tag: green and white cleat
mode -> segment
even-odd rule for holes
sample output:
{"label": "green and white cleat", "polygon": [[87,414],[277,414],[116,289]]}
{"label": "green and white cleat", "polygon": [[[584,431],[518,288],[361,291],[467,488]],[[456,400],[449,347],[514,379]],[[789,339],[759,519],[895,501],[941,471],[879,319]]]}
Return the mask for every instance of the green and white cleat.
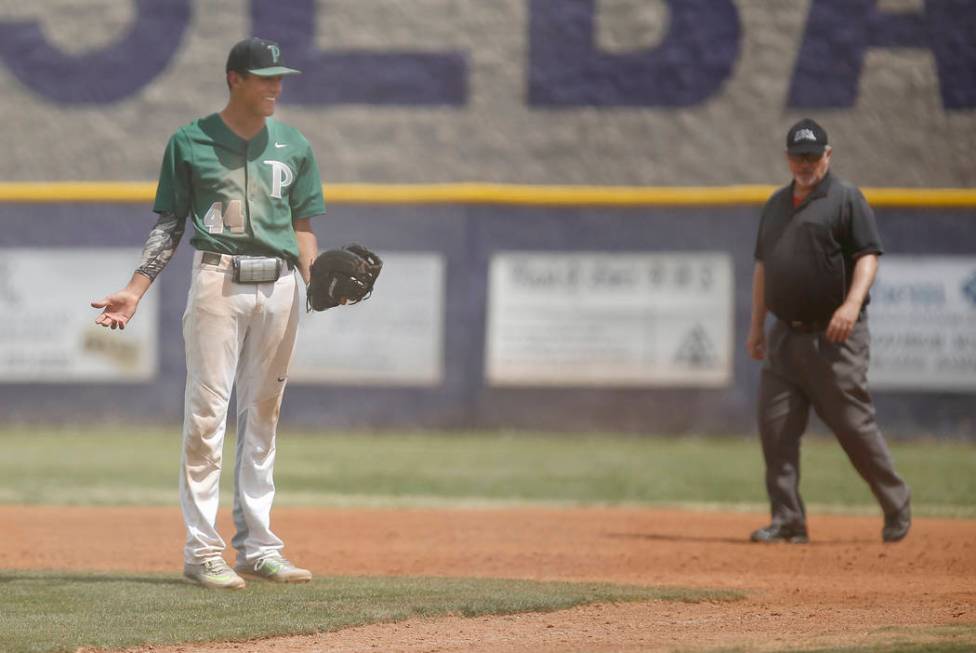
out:
{"label": "green and white cleat", "polygon": [[289,561],[279,555],[271,555],[251,563],[240,563],[234,568],[239,574],[275,582],[288,583],[305,583],[311,580],[312,576],[311,571],[297,567]]}
{"label": "green and white cleat", "polygon": [[246,588],[246,582],[221,558],[215,558],[199,564],[185,564],[183,574],[186,579],[208,589],[224,589],[237,590]]}

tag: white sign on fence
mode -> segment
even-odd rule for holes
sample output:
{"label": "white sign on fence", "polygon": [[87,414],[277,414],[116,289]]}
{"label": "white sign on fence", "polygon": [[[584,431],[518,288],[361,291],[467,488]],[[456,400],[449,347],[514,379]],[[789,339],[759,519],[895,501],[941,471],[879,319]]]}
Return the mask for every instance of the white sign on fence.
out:
{"label": "white sign on fence", "polygon": [[731,257],[724,253],[676,253],[646,254],[509,252],[497,254],[491,261],[486,349],[486,377],[493,385],[592,386],[722,386],[730,383],[732,363],[733,274]]}
{"label": "white sign on fence", "polygon": [[869,310],[872,345],[869,379],[872,387],[877,389],[976,392],[976,257],[916,257],[887,255],[882,257],[877,280],[872,290]]}
{"label": "white sign on fence", "polygon": [[74,249],[0,248],[0,310],[5,318],[0,323],[0,383],[49,383],[91,381],[114,383],[151,381],[157,374],[158,293],[150,292],[141,301],[137,315],[123,331],[112,331],[93,323],[99,311],[90,307],[90,302],[118,289],[127,282],[139,260],[141,250],[123,248]]}
{"label": "white sign on fence", "polygon": [[444,257],[437,253],[398,253],[378,252],[385,262],[372,297],[356,305],[335,307],[324,312],[307,314],[303,319],[289,376],[290,380],[303,383],[410,385],[438,385],[443,377]]}

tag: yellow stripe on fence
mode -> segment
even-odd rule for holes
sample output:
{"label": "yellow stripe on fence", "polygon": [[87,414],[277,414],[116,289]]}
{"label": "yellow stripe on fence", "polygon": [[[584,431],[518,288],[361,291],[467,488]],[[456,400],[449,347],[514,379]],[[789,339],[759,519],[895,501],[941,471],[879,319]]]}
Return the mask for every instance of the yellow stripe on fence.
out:
{"label": "yellow stripe on fence", "polygon": [[93,202],[98,203],[121,202],[144,202],[153,200],[156,188],[156,183],[116,182],[112,183],[92,182],[24,182],[20,183],[0,183],[0,202],[50,203]]}
{"label": "yellow stripe on fence", "polygon": [[600,205],[605,206],[685,205],[699,206],[720,204],[725,205],[762,203],[775,188],[764,186],[690,187],[579,186],[560,186],[460,183],[455,184],[387,185],[332,185],[327,188],[327,199],[337,203],[454,203],[564,206]]}
{"label": "yellow stripe on fence", "polygon": [[[711,187],[587,186],[526,185],[475,183],[448,183],[444,184],[329,184],[324,187],[328,204],[485,204],[539,206],[698,206],[763,204],[776,187],[764,185],[744,185]],[[148,203],[153,201],[156,185],[152,182],[26,182],[22,183],[0,183],[0,202],[45,203]],[[976,189],[954,188],[864,188],[864,193],[873,206],[942,207],[976,208]]]}
{"label": "yellow stripe on fence", "polygon": [[954,207],[971,208],[976,207],[976,189],[950,188],[913,189],[901,188],[864,188],[864,193],[869,202],[875,206],[939,207]]}

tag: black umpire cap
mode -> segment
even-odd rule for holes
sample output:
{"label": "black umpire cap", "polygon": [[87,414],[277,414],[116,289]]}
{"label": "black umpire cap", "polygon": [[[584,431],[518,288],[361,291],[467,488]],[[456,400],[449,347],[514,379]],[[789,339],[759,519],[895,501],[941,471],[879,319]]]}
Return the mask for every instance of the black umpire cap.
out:
{"label": "black umpire cap", "polygon": [[805,118],[791,127],[787,134],[786,142],[788,154],[823,154],[828,144],[827,132],[817,123],[813,119]]}
{"label": "black umpire cap", "polygon": [[284,66],[280,47],[277,43],[255,37],[250,37],[235,44],[231,50],[228,57],[226,67],[227,72],[233,71],[252,74],[262,77],[269,77],[300,74],[301,71]]}

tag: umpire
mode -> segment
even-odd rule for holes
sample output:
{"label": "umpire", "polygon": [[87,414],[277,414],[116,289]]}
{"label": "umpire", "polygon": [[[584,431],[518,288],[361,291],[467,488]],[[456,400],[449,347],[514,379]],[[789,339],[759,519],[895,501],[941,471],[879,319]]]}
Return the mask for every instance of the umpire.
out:
{"label": "umpire", "polygon": [[[866,309],[882,249],[874,214],[860,190],[829,173],[831,150],[825,130],[813,120],[803,119],[787,131],[786,156],[793,181],[773,194],[763,209],[755,250],[751,324],[746,346],[751,357],[763,362],[759,392],[758,420],[766,469],[766,485],[771,507],[771,524],[751,533],[754,542],[808,542],[805,507],[799,492],[799,444],[807,425],[810,406],[835,435],[857,471],[865,479],[884,512],[883,541],[896,542],[906,537],[910,527],[910,489],[895,471],[889,450],[875,420],[875,412],[867,386],[870,339]],[[776,318],[767,336],[764,329],[768,311]]]}

